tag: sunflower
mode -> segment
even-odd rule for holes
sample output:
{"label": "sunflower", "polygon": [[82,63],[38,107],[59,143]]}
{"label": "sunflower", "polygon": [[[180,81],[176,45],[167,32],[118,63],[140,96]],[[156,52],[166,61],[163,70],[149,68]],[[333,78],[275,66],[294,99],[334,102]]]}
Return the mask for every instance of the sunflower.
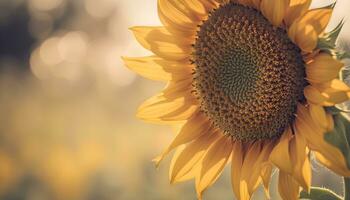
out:
{"label": "sunflower", "polygon": [[348,101],[350,94],[350,89],[342,80],[340,74],[344,65],[341,61],[342,54],[335,50],[335,41],[343,24],[343,21],[330,33],[325,32],[335,4],[320,8],[310,9],[311,0],[163,0],[158,0],[158,13],[163,26],[157,27],[135,27],[131,28],[140,45],[156,54],[148,57],[122,58],[130,69],[147,78],[167,82],[165,89],[145,102],[138,110],[138,117],[149,122],[170,124],[181,124],[181,129],[171,144],[155,161],[157,165],[172,151],[176,150],[172,159],[169,174],[171,184],[194,179],[198,198],[201,199],[204,191],[216,181],[227,164],[231,162],[232,188],[237,198],[243,200],[250,199],[257,187],[262,184],[268,196],[269,184],[272,173],[279,169],[279,193],[283,199],[291,200],[298,199],[300,188],[310,192],[311,182],[311,169],[310,158],[314,155],[318,161],[333,171],[343,176],[350,176],[350,171],[346,160],[341,150],[324,139],[326,134],[332,133],[336,126],[335,116],[331,112],[335,105]]}

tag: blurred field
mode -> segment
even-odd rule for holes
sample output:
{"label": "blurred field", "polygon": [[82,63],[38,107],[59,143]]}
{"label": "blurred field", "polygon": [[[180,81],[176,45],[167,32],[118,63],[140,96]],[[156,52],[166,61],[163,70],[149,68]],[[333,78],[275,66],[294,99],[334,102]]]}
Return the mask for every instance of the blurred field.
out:
{"label": "blurred field", "polygon": [[[149,54],[135,42],[127,27],[137,25],[159,25],[156,10],[156,0],[0,0],[0,7],[0,200],[134,200],[139,199],[150,200],[195,199],[193,182],[172,186],[167,182],[169,159],[165,161],[159,170],[155,169],[151,161],[173,138],[173,130],[168,127],[143,123],[134,117],[137,106],[144,100],[158,91],[164,85],[137,77],[123,66],[120,58],[122,55],[137,56]],[[217,184],[207,192],[205,199],[225,200],[233,198],[228,170]],[[317,176],[314,176],[314,184],[328,187],[341,194],[341,179],[320,167],[315,166]],[[350,5],[349,0],[339,0],[330,29],[341,19],[350,17],[347,9]],[[346,23],[342,35],[342,41],[350,40],[350,23]],[[273,200],[278,199],[274,179],[271,190]],[[256,193],[255,199],[264,199],[263,191]],[[330,1],[318,0],[315,5],[326,5]]]}

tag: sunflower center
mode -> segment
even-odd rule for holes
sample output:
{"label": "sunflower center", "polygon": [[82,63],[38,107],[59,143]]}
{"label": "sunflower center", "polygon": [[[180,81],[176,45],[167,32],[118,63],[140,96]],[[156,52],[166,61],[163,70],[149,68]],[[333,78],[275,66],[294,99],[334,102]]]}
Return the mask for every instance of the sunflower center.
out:
{"label": "sunflower center", "polygon": [[284,29],[275,27],[257,10],[235,3],[228,3],[215,10],[203,24],[200,28],[194,47],[194,58],[195,68],[193,85],[197,96],[201,103],[201,109],[214,123],[220,129],[233,138],[244,141],[262,140],[280,136],[288,125],[293,122],[298,101],[303,101],[303,90],[305,83],[305,71],[303,59],[300,49],[292,43]]}

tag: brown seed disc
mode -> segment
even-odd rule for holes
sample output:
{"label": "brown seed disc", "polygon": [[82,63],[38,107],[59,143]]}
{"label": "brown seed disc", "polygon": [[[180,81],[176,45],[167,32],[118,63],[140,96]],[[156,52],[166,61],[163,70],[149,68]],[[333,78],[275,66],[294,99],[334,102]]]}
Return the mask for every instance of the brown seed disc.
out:
{"label": "brown seed disc", "polygon": [[273,26],[260,12],[255,9],[235,3],[228,3],[213,11],[200,28],[194,47],[194,55],[193,60],[195,65],[194,80],[193,84],[196,95],[201,103],[201,109],[213,121],[215,125],[233,138],[244,141],[262,140],[280,136],[288,125],[294,121],[294,116],[298,102],[303,100],[303,89],[306,83],[304,62],[299,48],[292,43],[284,29]]}

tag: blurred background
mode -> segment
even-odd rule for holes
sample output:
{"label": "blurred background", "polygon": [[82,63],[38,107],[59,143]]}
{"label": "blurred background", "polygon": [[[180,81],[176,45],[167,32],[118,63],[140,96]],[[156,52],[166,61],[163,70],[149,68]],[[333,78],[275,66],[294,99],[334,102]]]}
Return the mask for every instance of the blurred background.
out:
{"label": "blurred background", "polygon": [[[193,182],[172,186],[167,181],[169,158],[157,171],[150,160],[163,150],[173,137],[173,130],[167,127],[143,123],[135,118],[134,114],[139,104],[162,88],[162,84],[142,79],[126,69],[121,61],[120,56],[139,56],[151,54],[136,43],[127,27],[137,25],[159,25],[155,0],[0,0],[0,200],[134,200],[138,199],[153,200],[161,200],[196,199]],[[338,193],[342,192],[341,178],[316,165],[313,185],[323,186],[333,189]],[[205,199],[225,200],[233,198],[230,183],[228,169],[216,185],[206,193]],[[339,0],[329,29],[334,27],[341,19],[350,17],[349,10],[350,4],[349,0]],[[340,45],[344,46],[350,39],[350,21],[345,26],[341,35]],[[273,200],[279,198],[276,192],[276,178],[274,176],[271,191]],[[328,5],[331,1],[315,0],[314,6]],[[265,199],[261,189],[255,194],[255,199]]]}

